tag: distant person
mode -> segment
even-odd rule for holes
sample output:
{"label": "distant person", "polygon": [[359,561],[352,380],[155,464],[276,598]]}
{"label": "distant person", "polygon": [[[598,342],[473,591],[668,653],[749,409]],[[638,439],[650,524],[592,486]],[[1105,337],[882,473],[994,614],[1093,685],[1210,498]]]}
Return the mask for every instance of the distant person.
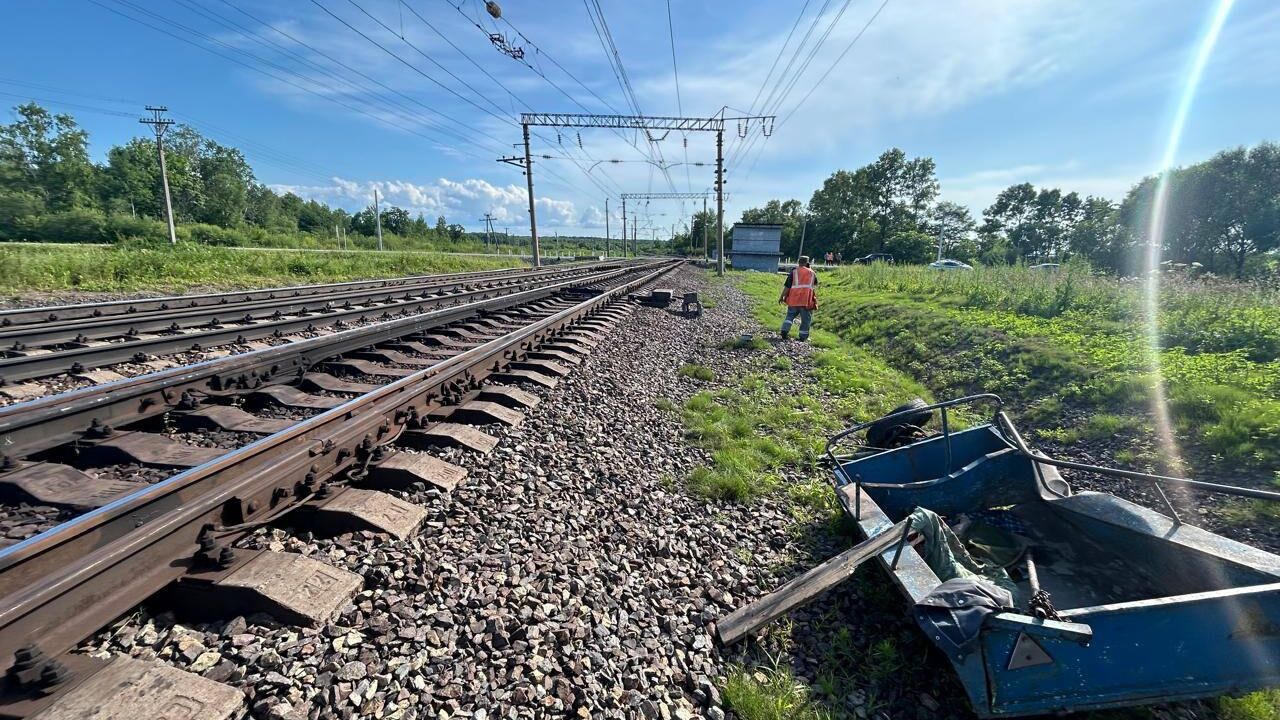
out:
{"label": "distant person", "polygon": [[818,283],[816,272],[811,269],[809,256],[801,256],[798,261],[798,266],[788,274],[779,302],[787,306],[786,316],[781,326],[780,335],[783,340],[788,340],[791,327],[797,315],[800,319],[799,341],[807,341],[809,335],[812,318],[811,312],[817,308],[816,287]]}
{"label": "distant person", "polygon": [[842,252],[835,252],[835,263],[837,266],[842,264]]}

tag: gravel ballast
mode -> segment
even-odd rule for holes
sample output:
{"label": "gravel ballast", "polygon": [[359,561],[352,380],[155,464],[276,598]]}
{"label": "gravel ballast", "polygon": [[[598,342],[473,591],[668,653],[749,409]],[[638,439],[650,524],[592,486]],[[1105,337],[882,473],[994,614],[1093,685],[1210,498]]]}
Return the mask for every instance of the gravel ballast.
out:
{"label": "gravel ballast", "polygon": [[[451,495],[428,488],[399,494],[430,510],[422,534],[401,542],[364,533],[325,539],[287,530],[263,531],[246,543],[255,547],[300,552],[365,576],[365,588],[333,624],[315,631],[275,626],[264,617],[191,627],[174,624],[171,616],[131,616],[98,638],[92,649],[153,656],[243,687],[257,717],[723,717],[718,687],[726,671],[708,624],[774,584],[767,567],[790,564],[792,520],[784,508],[709,503],[686,494],[682,479],[705,460],[703,452],[684,445],[679,416],[654,406],[659,397],[683,397],[699,389],[696,382],[676,375],[679,367],[704,352],[737,361],[713,346],[751,327],[740,301],[733,306],[722,304],[694,322],[661,310],[639,308],[619,324],[590,356],[554,389],[537,391],[544,399],[517,428],[490,428],[502,442],[489,458],[456,450],[436,454],[468,468],[471,475]],[[661,284],[684,289],[701,286],[700,272],[686,269]]]}
{"label": "gravel ballast", "polygon": [[[469,469],[469,476],[452,494],[421,486],[393,494],[428,509],[422,532],[403,541],[363,532],[326,538],[297,528],[262,529],[243,543],[245,547],[301,553],[364,577],[364,588],[333,622],[315,630],[279,625],[266,615],[181,625],[171,613],[142,609],[124,618],[81,647],[84,652],[153,658],[243,689],[254,717],[279,720],[310,718],[733,718],[722,697],[725,678],[737,668],[761,661],[760,650],[743,645],[723,652],[713,639],[711,623],[842,548],[823,531],[798,524],[780,491],[755,504],[712,502],[690,496],[684,482],[690,471],[711,461],[707,452],[687,445],[678,413],[659,408],[662,399],[678,404],[709,385],[677,373],[687,362],[708,366],[717,378],[735,376],[762,353],[793,358],[792,388],[802,385],[813,348],[796,342],[743,353],[719,350],[721,341],[760,331],[741,292],[720,285],[715,304],[697,321],[641,306],[612,329],[593,352],[552,390],[525,387],[543,398],[516,428],[488,427],[502,441],[489,457],[452,449],[432,453]],[[817,686],[822,658],[833,641],[832,622],[850,623],[850,664],[871,666],[877,644],[888,641],[907,662],[895,672],[823,703],[847,718],[971,718],[967,703],[945,661],[918,632],[878,568],[866,568],[797,614],[783,644],[766,639],[761,647],[808,686]],[[708,293],[702,272],[686,268],[658,283],[665,287]],[[1191,717],[1182,710],[1160,710],[1159,716]],[[787,472],[784,481],[813,479]]]}

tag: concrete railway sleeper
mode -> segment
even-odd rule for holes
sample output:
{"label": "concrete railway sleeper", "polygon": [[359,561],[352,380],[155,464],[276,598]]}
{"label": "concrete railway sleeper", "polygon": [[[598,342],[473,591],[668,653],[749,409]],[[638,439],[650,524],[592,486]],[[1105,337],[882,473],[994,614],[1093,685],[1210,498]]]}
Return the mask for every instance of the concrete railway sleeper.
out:
{"label": "concrete railway sleeper", "polygon": [[[435,291],[395,295],[389,301],[385,295],[366,296],[366,304],[319,302],[300,307],[291,300],[273,301],[276,307],[262,306],[257,315],[240,311],[198,310],[195,316],[197,324],[179,325],[171,318],[176,311],[163,312],[164,318],[133,323],[134,318],[99,320],[77,320],[71,324],[13,329],[9,335],[22,334],[24,341],[0,340],[0,346],[18,342],[25,350],[8,350],[8,356],[0,358],[0,387],[59,374],[80,375],[118,363],[143,363],[155,357],[228,345],[246,345],[295,333],[310,333],[324,327],[346,328],[356,324],[377,322],[443,307],[524,290],[564,279],[592,277],[603,269],[617,269],[618,264],[582,266],[519,274],[512,278],[446,283]],[[98,332],[82,326],[92,324]],[[116,338],[109,343],[104,337]]]}
{"label": "concrete railway sleeper", "polygon": [[[112,660],[104,673],[95,672],[104,662],[66,652],[87,636],[164,588],[191,610],[248,608],[272,613],[285,622],[314,625],[326,622],[364,584],[361,577],[301,555],[234,548],[237,539],[288,514],[292,523],[315,523],[326,529],[365,529],[400,537],[414,532],[425,516],[421,508],[370,488],[426,482],[449,490],[466,472],[430,455],[393,452],[392,445],[411,448],[458,445],[480,453],[492,450],[496,440],[476,426],[520,423],[520,409],[536,404],[537,396],[501,383],[551,385],[595,345],[608,325],[626,313],[616,302],[677,266],[663,261],[600,274],[588,289],[561,282],[549,296],[527,297],[444,323],[324,357],[323,372],[298,372],[294,384],[247,385],[187,398],[185,406],[169,415],[223,429],[235,425],[261,438],[234,450],[171,462],[183,472],[119,498],[0,553],[0,666],[7,678],[0,717],[67,718],[121,700],[161,705],[181,700],[203,717],[231,717],[244,706],[239,691],[171,668],[125,659]],[[314,416],[275,427],[237,405],[252,398],[263,406],[300,407]],[[136,442],[148,430],[103,430],[101,422],[87,445],[102,448],[114,437],[141,454],[151,442]],[[161,460],[166,448],[152,447]]]}

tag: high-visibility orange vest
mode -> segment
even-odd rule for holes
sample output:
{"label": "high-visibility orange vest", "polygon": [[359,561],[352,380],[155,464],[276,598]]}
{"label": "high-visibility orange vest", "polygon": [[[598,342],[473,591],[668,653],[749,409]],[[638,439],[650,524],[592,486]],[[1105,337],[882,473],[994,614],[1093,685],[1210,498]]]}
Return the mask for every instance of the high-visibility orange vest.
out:
{"label": "high-visibility orange vest", "polygon": [[816,291],[816,274],[811,268],[799,266],[792,271],[791,278],[791,285],[786,294],[786,303],[788,307],[798,307],[812,310],[817,308]]}

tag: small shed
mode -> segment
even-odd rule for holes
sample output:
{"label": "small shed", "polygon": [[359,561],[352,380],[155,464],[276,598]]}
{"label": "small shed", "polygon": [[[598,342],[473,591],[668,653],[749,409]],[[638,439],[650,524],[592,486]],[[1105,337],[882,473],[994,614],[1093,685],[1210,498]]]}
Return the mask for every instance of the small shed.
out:
{"label": "small shed", "polygon": [[783,226],[778,224],[754,224],[736,223],[732,229],[732,248],[727,252],[733,269],[760,271],[774,273],[778,271],[778,263],[781,256],[780,247]]}

